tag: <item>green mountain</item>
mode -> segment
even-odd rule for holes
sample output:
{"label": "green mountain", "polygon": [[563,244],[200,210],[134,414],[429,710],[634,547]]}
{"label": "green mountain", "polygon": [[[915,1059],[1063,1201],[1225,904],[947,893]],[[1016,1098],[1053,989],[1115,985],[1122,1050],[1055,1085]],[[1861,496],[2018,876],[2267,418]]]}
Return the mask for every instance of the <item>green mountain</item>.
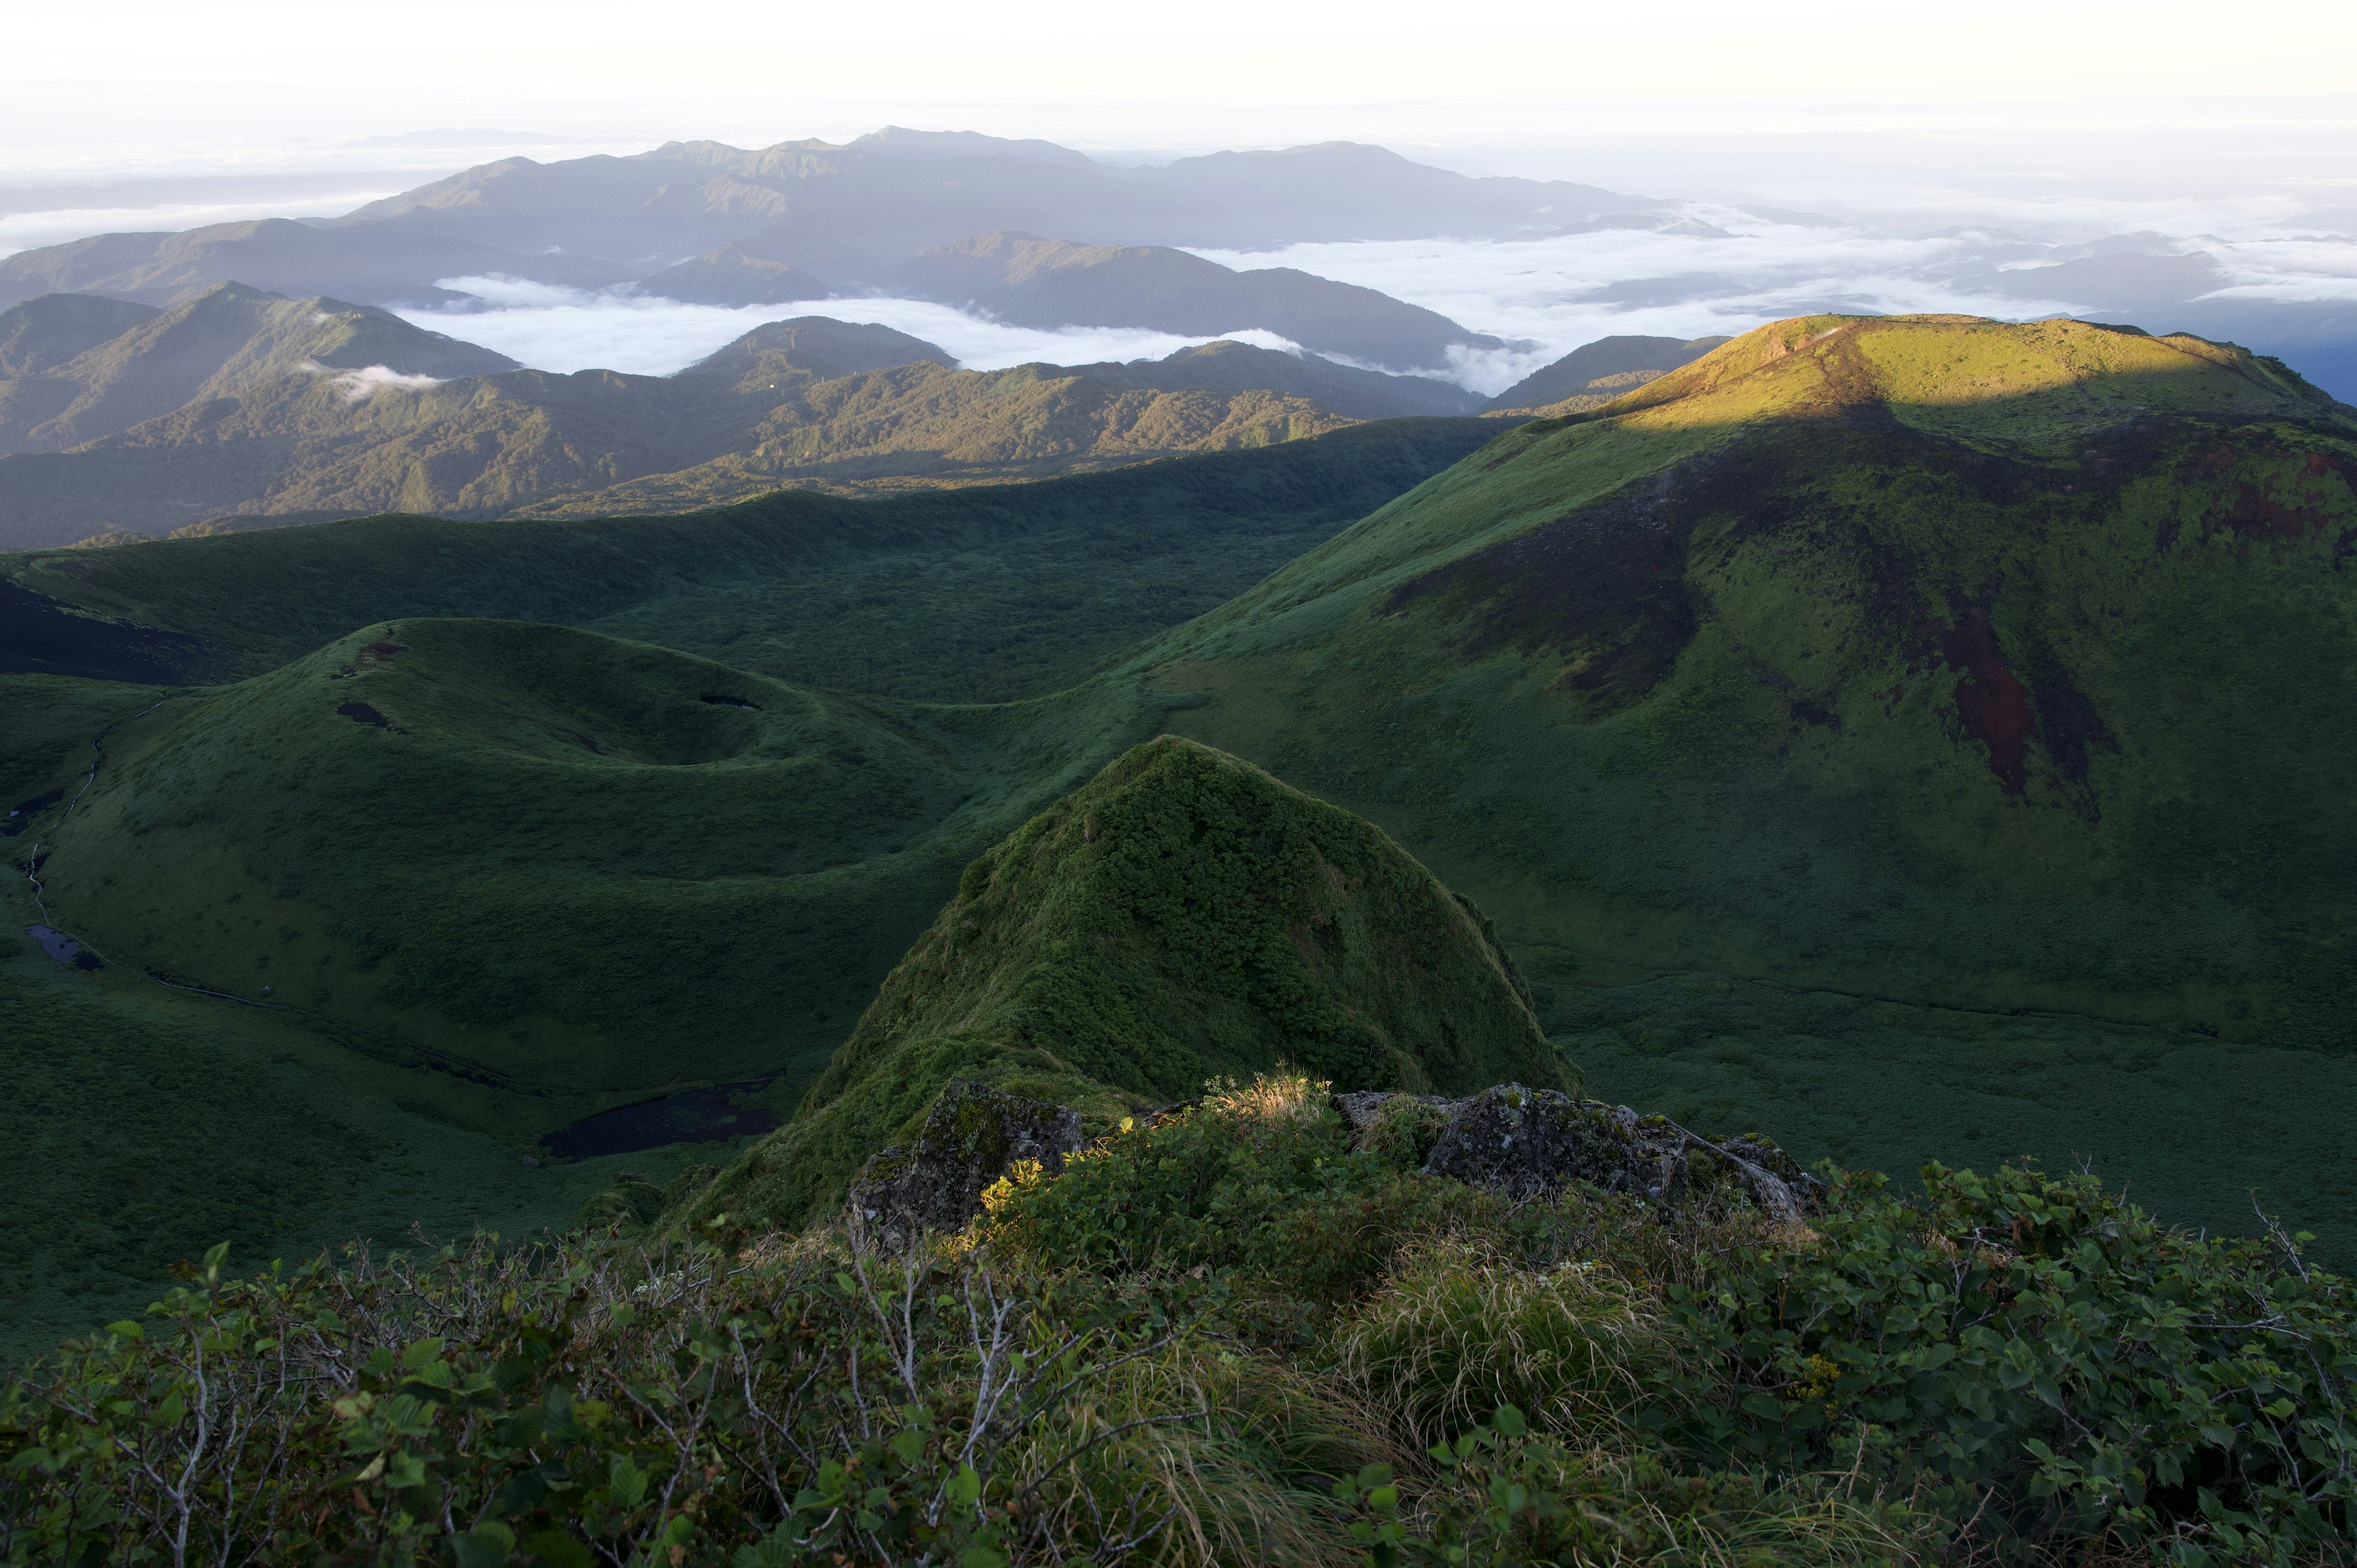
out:
{"label": "green mountain", "polygon": [[318,384],[324,371],[362,376],[444,378],[484,375],[515,369],[514,361],[487,349],[412,326],[387,312],[325,298],[293,302],[235,284],[223,284],[167,312],[72,295],[45,295],[0,314],[0,453],[58,452],[122,432],[196,403],[208,408]]}
{"label": "green mountain", "polygon": [[891,329],[807,318],[765,325],[674,377],[519,371],[499,356],[333,301],[289,302],[226,285],[21,386],[39,391],[26,442],[55,448],[0,458],[0,544],[59,544],[113,531],[152,536],[226,516],[351,515],[391,510],[464,515],[598,515],[634,510],[686,510],[796,486],[845,492],[1040,477],[1188,452],[1261,446],[1334,430],[1348,421],[1301,398],[1236,384],[1251,376],[1178,375],[1168,392],[1146,371],[1115,366],[1098,375],[1039,365],[986,373],[952,370],[942,349]]}
{"label": "green mountain", "polygon": [[546,1131],[613,1101],[817,1066],[971,854],[1096,768],[1105,754],[1149,735],[1166,701],[1118,682],[1055,705],[942,709],[814,692],[650,646],[532,623],[411,618],[362,628],[265,677],[177,697],[109,738],[113,760],[69,816],[38,830],[52,918],[116,962],[305,1013],[349,1048],[408,1068],[455,1070],[515,1101],[516,1130]]}
{"label": "green mountain", "polygon": [[[2224,346],[2075,323],[1813,317],[1750,333],[1593,413],[1505,429],[1478,420],[1369,424],[1308,442],[1039,483],[858,502],[791,495],[698,518],[471,524],[401,518],[17,558],[0,624],[241,683],[181,693],[113,732],[84,803],[34,811],[8,857],[38,872],[55,918],[13,905],[115,961],[91,975],[20,950],[53,983],[145,996],[145,969],[255,1004],[221,1015],[301,1035],[317,1060],[459,1124],[524,1138],[590,1111],[693,1086],[787,1111],[979,854],[1157,731],[1193,736],[1368,821],[1493,917],[1546,1030],[1598,1091],[1707,1129],[1766,1125],[1804,1155],[1903,1170],[1930,1159],[2096,1161],[2171,1223],[2244,1228],[2249,1190],[2342,1256],[2357,1244],[2357,1067],[2347,1038],[2352,839],[2338,800],[2351,709],[2343,534],[2357,538],[2357,418],[2276,365]],[[81,784],[91,754],[74,744],[17,771],[29,799]],[[1039,649],[1028,630],[1079,621],[1085,635]],[[50,682],[50,734],[81,721]],[[909,1058],[880,1015],[877,1060]]]}
{"label": "green mountain", "polygon": [[1729,340],[1725,337],[1705,337],[1685,340],[1657,337],[1615,336],[1590,342],[1535,371],[1489,402],[1490,410],[1542,413],[1559,415],[1600,407],[1658,375],[1680,368]]}
{"label": "green mountain", "polygon": [[787,1127],[748,1151],[699,1200],[699,1208],[765,1226],[797,1227],[840,1193],[861,1161],[909,1128],[952,1079],[976,1078],[1009,1092],[1084,1108],[1103,1120],[1194,1095],[1210,1075],[1245,1079],[1289,1063],[1349,1088],[1468,1091],[1500,1081],[1571,1088],[1577,1077],[1540,1033],[1523,985],[1488,924],[1378,830],[1219,752],[1168,736],[1134,749],[965,867],[955,896],[897,965]]}
{"label": "green mountain", "polygon": [[1184,251],[1157,246],[1087,245],[996,230],[930,249],[903,263],[893,275],[897,285],[921,296],[980,309],[1006,321],[1033,327],[1129,326],[1209,336],[1254,328],[1276,333],[1314,352],[1405,370],[1445,369],[1451,349],[1502,347],[1498,339],[1469,332],[1444,317],[1362,287],[1327,280],[1289,267],[1237,271]]}
{"label": "green mountain", "polygon": [[1594,413],[1524,425],[1142,656],[1200,703],[1171,725],[1373,820],[1495,916],[1556,1030],[1601,1083],[1709,1122],[1737,1107],[1820,1150],[1903,1169],[1951,1132],[2061,1160],[2085,1154],[2214,1224],[2254,1179],[2344,1236],[2357,1218],[2334,1170],[2357,1155],[2331,1121],[2355,1105],[2348,938],[2357,843],[2334,793],[2356,701],[2343,556],[2357,530],[2357,417],[2271,361],[2204,341],[2077,324],[1815,317],[1760,328]]}

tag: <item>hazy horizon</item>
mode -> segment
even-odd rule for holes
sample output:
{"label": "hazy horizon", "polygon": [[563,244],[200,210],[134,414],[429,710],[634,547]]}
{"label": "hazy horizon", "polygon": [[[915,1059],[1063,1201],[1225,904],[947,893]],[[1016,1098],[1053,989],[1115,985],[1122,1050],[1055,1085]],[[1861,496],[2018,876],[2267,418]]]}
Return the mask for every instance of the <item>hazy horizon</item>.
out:
{"label": "hazy horizon", "polygon": [[[683,139],[757,147],[811,137],[839,144],[888,124],[1049,140],[1122,167],[1220,151],[1358,140],[1455,173],[1567,179],[1684,204],[1716,237],[1630,232],[1510,241],[1368,241],[1204,254],[1238,267],[1286,264],[1382,290],[1517,345],[1452,362],[1451,379],[1490,392],[1566,348],[1616,332],[1700,336],[1809,309],[2100,315],[2160,330],[2236,330],[2257,311],[2330,312],[2330,333],[2357,338],[2357,101],[2334,65],[2357,43],[2357,12],[2289,0],[2247,7],[2229,33],[2194,5],[1984,5],[1972,10],[1810,0],[1763,12],[1717,0],[1680,0],[1645,11],[1514,4],[1485,12],[1479,27],[1442,29],[1405,5],[1193,7],[1184,27],[1072,5],[1028,5],[980,29],[967,12],[930,0],[879,21],[700,0],[650,34],[618,6],[465,8],[432,0],[393,29],[249,0],[216,27],[146,0],[117,0],[111,31],[58,15],[27,19],[0,81],[0,256],[108,231],[178,230],[249,218],[320,219],[497,158],[630,155]],[[1131,328],[1022,329],[853,287],[856,299],[730,311],[599,291],[455,279],[483,308],[404,313],[545,369],[676,370],[753,321],[809,313],[880,321],[931,338],[975,366],[1152,356],[1197,338]],[[2014,291],[2003,274],[2125,243],[2156,256],[2200,252],[2216,270],[2195,304]]]}

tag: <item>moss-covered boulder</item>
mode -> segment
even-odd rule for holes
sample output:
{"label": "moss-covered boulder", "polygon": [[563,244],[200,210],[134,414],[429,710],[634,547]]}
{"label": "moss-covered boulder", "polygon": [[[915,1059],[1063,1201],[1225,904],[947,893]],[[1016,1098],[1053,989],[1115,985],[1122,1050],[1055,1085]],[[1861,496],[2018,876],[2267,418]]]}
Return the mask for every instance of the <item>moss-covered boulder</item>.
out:
{"label": "moss-covered boulder", "polygon": [[839,1197],[864,1159],[911,1133],[945,1084],[968,1077],[1011,1094],[1076,1107],[1101,1129],[1125,1114],[1195,1093],[1207,1079],[1297,1066],[1340,1088],[1465,1092],[1506,1079],[1571,1090],[1577,1076],[1538,1028],[1524,988],[1486,920],[1374,826],[1221,752],[1168,736],[1135,748],[966,868],[956,897],[903,959],[791,1122],[747,1153],[696,1204],[697,1214],[794,1226]]}

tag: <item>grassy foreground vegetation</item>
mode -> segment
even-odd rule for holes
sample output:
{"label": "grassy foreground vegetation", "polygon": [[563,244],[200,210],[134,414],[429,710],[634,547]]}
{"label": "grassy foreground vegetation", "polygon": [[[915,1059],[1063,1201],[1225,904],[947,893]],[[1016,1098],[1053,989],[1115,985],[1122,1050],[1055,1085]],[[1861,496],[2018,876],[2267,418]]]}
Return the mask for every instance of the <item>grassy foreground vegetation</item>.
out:
{"label": "grassy foreground vegetation", "polygon": [[1053,1179],[1018,1171],[968,1231],[893,1258],[828,1225],[794,1237],[729,1234],[725,1222],[662,1251],[593,1242],[332,1261],[242,1280],[215,1253],[145,1315],[66,1347],[0,1397],[0,1546],[12,1561],[452,1562],[464,1565],[1129,1563],[1501,1564],[2332,1563],[2357,1541],[2356,1351],[2348,1284],[2305,1263],[2291,1240],[2205,1241],[2160,1229],[2089,1178],[1927,1170],[1925,1197],[1906,1203],[1872,1177],[1845,1179],[1808,1226],[1774,1227],[1749,1208],[1664,1212],[1581,1187],[1522,1205],[1421,1172],[1412,1117],[1355,1144],[1316,1085],[1277,1077],[1103,1140]]}

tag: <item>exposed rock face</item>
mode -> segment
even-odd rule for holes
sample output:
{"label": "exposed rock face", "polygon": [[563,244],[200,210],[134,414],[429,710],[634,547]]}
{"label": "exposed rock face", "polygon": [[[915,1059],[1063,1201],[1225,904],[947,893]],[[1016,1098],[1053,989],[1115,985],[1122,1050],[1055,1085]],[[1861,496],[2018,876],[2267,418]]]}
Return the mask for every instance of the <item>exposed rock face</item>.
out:
{"label": "exposed rock face", "polygon": [[976,1079],[956,1079],[944,1088],[914,1142],[887,1148],[869,1160],[851,1184],[848,1198],[855,1217],[883,1247],[901,1251],[925,1230],[958,1229],[980,1211],[982,1192],[1020,1161],[1036,1159],[1049,1175],[1060,1172],[1066,1157],[1082,1147],[1079,1111],[1003,1093]]}
{"label": "exposed rock face", "polygon": [[[1821,1186],[1773,1143],[1754,1136],[1712,1144],[1662,1117],[1507,1083],[1459,1101],[1426,1101],[1445,1117],[1425,1165],[1426,1170],[1520,1197],[1538,1196],[1577,1179],[1668,1205],[1731,1187],[1780,1220],[1797,1220],[1815,1207]],[[1393,1095],[1369,1092],[1334,1097],[1335,1108],[1362,1139],[1375,1127]]]}

